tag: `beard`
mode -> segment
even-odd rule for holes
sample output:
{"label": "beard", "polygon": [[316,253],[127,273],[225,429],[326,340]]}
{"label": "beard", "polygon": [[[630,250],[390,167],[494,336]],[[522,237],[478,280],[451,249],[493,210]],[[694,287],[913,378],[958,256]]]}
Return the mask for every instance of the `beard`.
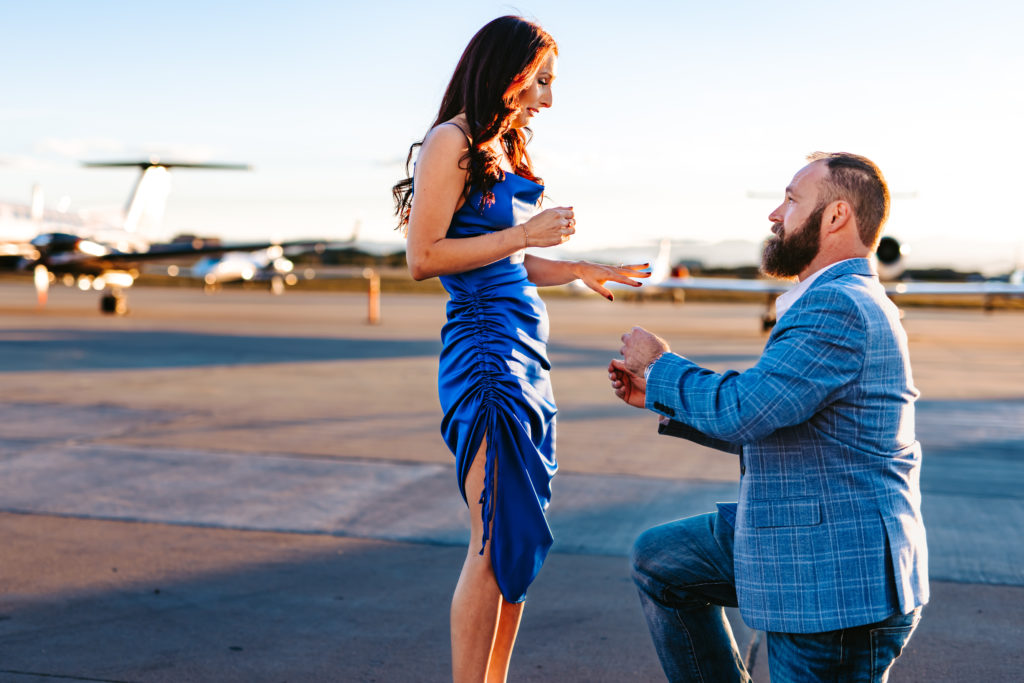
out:
{"label": "beard", "polygon": [[767,275],[783,278],[791,278],[800,274],[816,257],[820,249],[820,225],[825,206],[819,206],[808,218],[789,238],[782,237],[783,227],[781,223],[774,224],[771,231],[776,235],[768,239],[763,250],[761,270]]}

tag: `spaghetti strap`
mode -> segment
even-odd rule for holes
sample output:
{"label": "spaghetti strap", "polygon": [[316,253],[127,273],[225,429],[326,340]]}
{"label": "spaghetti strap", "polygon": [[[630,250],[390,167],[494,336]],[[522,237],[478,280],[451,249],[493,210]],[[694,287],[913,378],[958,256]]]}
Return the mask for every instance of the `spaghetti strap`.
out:
{"label": "spaghetti strap", "polygon": [[459,125],[455,123],[450,121],[446,121],[438,125],[449,125],[457,128],[466,138],[468,142],[472,145],[472,140],[469,134]]}

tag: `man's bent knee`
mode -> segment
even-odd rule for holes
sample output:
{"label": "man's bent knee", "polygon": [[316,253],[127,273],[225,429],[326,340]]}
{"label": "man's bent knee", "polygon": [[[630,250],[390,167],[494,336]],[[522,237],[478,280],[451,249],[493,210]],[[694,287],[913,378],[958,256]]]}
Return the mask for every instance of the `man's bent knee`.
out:
{"label": "man's bent knee", "polygon": [[651,560],[653,556],[662,552],[659,533],[657,533],[658,527],[656,527],[645,531],[637,538],[632,547],[630,556],[631,566],[631,574],[634,582],[641,588],[645,588],[650,579]]}

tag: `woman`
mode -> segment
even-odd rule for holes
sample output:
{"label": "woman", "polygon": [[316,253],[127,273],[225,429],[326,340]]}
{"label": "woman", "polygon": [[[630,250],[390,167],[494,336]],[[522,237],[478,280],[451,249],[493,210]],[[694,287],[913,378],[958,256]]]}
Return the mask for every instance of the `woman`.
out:
{"label": "woman", "polygon": [[441,431],[456,460],[459,487],[470,511],[471,539],[450,612],[454,681],[504,681],[527,590],[553,542],[543,513],[550,498],[550,481],[555,472],[554,433],[555,406],[548,377],[546,310],[535,287],[570,283],[578,278],[611,301],[613,295],[602,285],[609,280],[639,286],[631,277],[645,277],[638,266],[615,268],[592,263],[547,260],[522,251],[527,247],[548,247],[565,243],[575,231],[573,207],[559,207],[537,212],[544,190],[525,149],[529,121],[552,102],[551,85],[556,75],[557,45],[538,25],[510,15],[490,22],[470,41],[448,86],[438,116],[422,143],[413,144],[408,157],[421,144],[413,177],[397,183],[393,190],[401,226],[407,229],[407,259],[412,276],[418,280],[439,276],[450,296],[439,368],[439,392],[444,415]]}

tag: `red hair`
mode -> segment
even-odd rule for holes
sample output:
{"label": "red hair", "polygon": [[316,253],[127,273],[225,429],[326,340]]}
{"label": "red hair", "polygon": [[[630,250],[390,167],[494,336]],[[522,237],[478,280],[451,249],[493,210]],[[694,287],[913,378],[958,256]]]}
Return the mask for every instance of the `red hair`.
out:
{"label": "red hair", "polygon": [[[481,208],[494,201],[493,186],[505,178],[499,164],[499,157],[486,148],[496,138],[500,138],[501,145],[516,174],[538,182],[526,150],[529,129],[512,129],[511,124],[518,111],[518,97],[536,73],[549,52],[557,53],[557,45],[552,37],[537,24],[516,16],[504,16],[490,22],[478,31],[466,47],[444,94],[440,108],[431,129],[462,113],[466,116],[470,146],[464,161],[468,172],[464,194],[467,198],[473,188],[481,192]],[[410,146],[406,164],[407,177],[392,187],[400,229],[408,223],[413,191],[410,165],[415,149],[423,144],[419,141]]]}

